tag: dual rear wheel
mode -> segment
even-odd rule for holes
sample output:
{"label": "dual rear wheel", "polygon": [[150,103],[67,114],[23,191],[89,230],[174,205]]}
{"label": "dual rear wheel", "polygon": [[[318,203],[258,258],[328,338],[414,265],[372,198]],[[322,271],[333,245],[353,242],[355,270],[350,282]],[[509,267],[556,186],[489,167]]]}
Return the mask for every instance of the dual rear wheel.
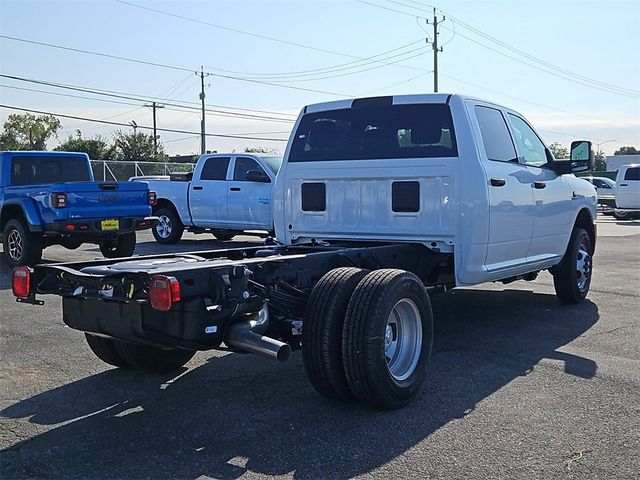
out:
{"label": "dual rear wheel", "polygon": [[424,381],[431,354],[433,334],[433,318],[428,294],[419,279],[409,272],[392,269],[369,271],[356,268],[337,268],[325,274],[315,286],[310,297],[304,319],[303,338],[303,357],[306,372],[314,388],[324,396],[343,401],[361,401],[381,408],[400,408],[412,400],[419,391]]}

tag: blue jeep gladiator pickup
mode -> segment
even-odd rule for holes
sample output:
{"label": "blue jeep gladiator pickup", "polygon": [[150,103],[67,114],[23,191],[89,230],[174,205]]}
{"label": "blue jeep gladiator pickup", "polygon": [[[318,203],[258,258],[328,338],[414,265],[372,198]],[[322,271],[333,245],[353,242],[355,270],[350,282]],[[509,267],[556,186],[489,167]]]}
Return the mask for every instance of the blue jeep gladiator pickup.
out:
{"label": "blue jeep gladiator pickup", "polygon": [[0,233],[2,237],[4,254],[11,267],[22,264],[33,265],[40,261],[43,248],[53,245],[61,245],[70,249],[78,248],[82,243],[96,243],[106,258],[132,256],[136,244],[136,230],[150,228],[154,222],[150,208],[155,202],[155,193],[149,191],[148,184],[141,182],[95,182],[88,156],[83,153],[39,151],[2,151],[0,155]]}

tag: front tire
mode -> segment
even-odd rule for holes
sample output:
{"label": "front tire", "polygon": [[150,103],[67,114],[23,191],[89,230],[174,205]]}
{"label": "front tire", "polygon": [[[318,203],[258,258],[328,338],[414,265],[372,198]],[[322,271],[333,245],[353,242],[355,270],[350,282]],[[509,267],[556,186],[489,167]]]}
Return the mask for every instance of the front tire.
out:
{"label": "front tire", "polygon": [[323,276],[314,287],[311,293],[304,316],[303,327],[303,359],[305,370],[310,382],[316,391],[326,397],[347,402],[356,400],[350,389],[344,370],[342,355],[342,337],[346,311],[351,296],[357,285],[369,271],[358,268],[338,268],[330,271]]}
{"label": "front tire", "polygon": [[100,240],[99,247],[102,254],[105,258],[112,258],[129,257],[133,255],[136,245],[136,232],[130,232],[125,234],[119,235],[114,238],[107,238]]}
{"label": "front tire", "polygon": [[421,281],[414,274],[401,270],[383,269],[371,272],[360,281],[351,298],[347,309],[342,340],[343,360],[346,376],[352,391],[358,399],[373,406],[393,409],[403,407],[416,396],[425,380],[432,349],[433,329],[433,317],[429,297]]}
{"label": "front tire", "polygon": [[42,237],[36,233],[32,233],[25,222],[21,219],[11,219],[6,223],[3,233],[3,247],[5,256],[10,267],[15,267],[19,265],[28,265],[33,266],[40,262],[42,257],[43,245]]}
{"label": "front tire", "polygon": [[185,365],[196,353],[194,350],[187,350],[174,348],[166,349],[147,345],[135,344],[122,341],[115,341],[114,346],[119,356],[129,365],[135,369],[153,373],[162,373],[175,371]]}
{"label": "front tire", "polygon": [[228,241],[233,239],[236,235],[235,233],[231,231],[221,230],[214,230],[210,233],[217,239],[221,241]]}
{"label": "front tire", "polygon": [[152,228],[152,234],[157,242],[163,244],[174,244],[180,241],[184,231],[184,227],[176,211],[171,208],[160,208],[155,213],[159,220],[156,225]]}
{"label": "front tire", "polygon": [[569,304],[575,304],[584,300],[589,290],[593,265],[593,247],[588,233],[582,228],[576,227],[573,231],[565,254],[562,260],[552,272],[553,276],[556,295],[562,303]]}

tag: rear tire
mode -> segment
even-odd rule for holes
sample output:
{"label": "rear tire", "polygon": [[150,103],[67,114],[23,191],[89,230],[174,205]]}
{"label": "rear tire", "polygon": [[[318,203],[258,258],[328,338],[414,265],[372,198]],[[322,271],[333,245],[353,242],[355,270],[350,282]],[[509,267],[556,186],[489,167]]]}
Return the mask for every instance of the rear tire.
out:
{"label": "rear tire", "polygon": [[115,340],[97,336],[85,332],[85,337],[88,344],[93,353],[102,361],[113,366],[121,368],[129,368],[131,367],[118,353],[115,346]]}
{"label": "rear tire", "polygon": [[588,233],[582,228],[576,227],[573,231],[565,254],[561,262],[552,271],[556,295],[562,303],[569,304],[575,304],[584,300],[588,292],[590,286],[593,263],[592,259],[593,255],[593,247]]}
{"label": "rear tire", "polygon": [[155,373],[162,373],[174,371],[178,369],[188,362],[197,353],[193,350],[175,349],[164,349],[157,347],[146,345],[135,344],[121,341],[115,341],[115,348],[120,357],[128,364],[135,369]]}
{"label": "rear tire", "polygon": [[344,370],[342,356],[342,340],[344,321],[348,304],[355,287],[369,271],[357,268],[338,268],[330,271],[323,276],[314,287],[309,299],[303,321],[303,359],[305,370],[310,382],[317,392],[326,397],[343,401],[352,401],[356,400],[350,389]]}
{"label": "rear tire", "polygon": [[37,264],[41,261],[43,248],[43,242],[42,237],[38,234],[30,231],[25,221],[21,219],[15,218],[7,222],[3,231],[3,246],[4,254],[10,267],[15,267],[19,265],[28,265],[32,266]]}
{"label": "rear tire", "polygon": [[618,220],[628,220],[633,218],[633,216],[631,213],[622,211],[618,211],[614,210],[613,213],[614,218]]}
{"label": "rear tire", "polygon": [[130,232],[125,234],[119,235],[114,239],[112,238],[107,238],[100,240],[99,247],[101,252],[105,258],[110,258],[129,257],[133,255],[136,245],[136,232]]}
{"label": "rear tire", "polygon": [[231,240],[236,236],[235,232],[222,230],[214,230],[211,232],[215,238],[221,241],[227,241]]}
{"label": "rear tire", "polygon": [[352,296],[347,309],[342,341],[343,359],[346,376],[351,390],[358,399],[373,406],[394,409],[404,406],[416,396],[425,380],[432,349],[433,329],[433,318],[429,297],[421,281],[410,272],[392,269],[381,269],[367,274],[359,283]]}
{"label": "rear tire", "polygon": [[159,219],[157,224],[152,227],[152,234],[157,242],[163,244],[174,244],[180,241],[184,231],[184,226],[177,213],[173,208],[160,208],[154,213]]}

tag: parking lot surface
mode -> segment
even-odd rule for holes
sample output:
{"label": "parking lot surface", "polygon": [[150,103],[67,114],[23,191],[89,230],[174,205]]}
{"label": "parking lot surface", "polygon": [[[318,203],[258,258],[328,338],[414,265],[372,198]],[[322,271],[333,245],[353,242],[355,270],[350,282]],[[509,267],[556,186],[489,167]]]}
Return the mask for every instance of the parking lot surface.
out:
{"label": "parking lot surface", "polygon": [[[586,302],[576,306],[561,306],[554,295],[551,275],[545,272],[535,281],[455,289],[432,297],[436,332],[429,381],[414,402],[399,411],[378,411],[359,405],[336,404],[319,396],[306,380],[299,351],[285,365],[254,356],[213,352],[198,353],[181,373],[171,376],[134,373],[112,368],[95,358],[84,342],[83,333],[64,327],[59,297],[45,297],[45,306],[16,304],[11,294],[10,273],[6,263],[0,264],[0,478],[154,478],[350,478],[577,478],[637,479],[640,466],[640,221],[618,222],[609,217],[599,217],[599,233],[591,291]],[[256,237],[239,237],[232,242],[216,242],[209,236],[188,234],[178,246],[158,246],[148,232],[139,234],[138,254],[204,250],[259,241]],[[45,250],[44,261],[68,261],[100,257],[96,246],[84,246],[72,252],[56,246]]]}

